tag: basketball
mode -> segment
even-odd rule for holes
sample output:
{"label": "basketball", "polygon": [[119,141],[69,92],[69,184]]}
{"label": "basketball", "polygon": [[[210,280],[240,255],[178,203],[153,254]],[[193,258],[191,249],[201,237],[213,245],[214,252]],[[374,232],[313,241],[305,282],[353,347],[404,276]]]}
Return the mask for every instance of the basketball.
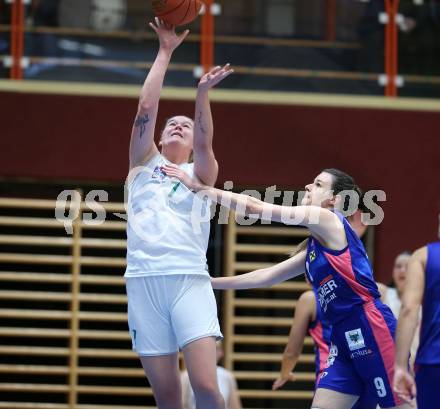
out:
{"label": "basketball", "polygon": [[153,0],[152,3],[153,10],[156,16],[171,25],[176,26],[184,25],[189,23],[196,19],[199,14],[203,4],[200,0]]}

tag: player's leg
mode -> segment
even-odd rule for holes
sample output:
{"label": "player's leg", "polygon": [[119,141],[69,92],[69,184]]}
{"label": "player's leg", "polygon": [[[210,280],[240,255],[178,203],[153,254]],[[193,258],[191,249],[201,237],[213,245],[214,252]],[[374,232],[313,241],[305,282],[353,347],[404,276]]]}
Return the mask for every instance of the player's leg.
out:
{"label": "player's leg", "polygon": [[312,409],[351,409],[355,403],[358,399],[358,396],[343,393],[328,389],[318,387],[315,394],[312,405]]}
{"label": "player's leg", "polygon": [[128,300],[128,321],[133,348],[138,354],[145,373],[152,388],[159,409],[182,409],[182,403],[180,376],[178,364],[178,345],[173,330],[169,313],[166,293],[167,279],[159,277],[147,277],[127,278],[126,285]]}
{"label": "player's leg", "polygon": [[394,337],[396,326],[396,320],[388,308],[378,301],[364,305],[362,312],[358,314],[358,320],[344,323],[345,328],[341,328],[344,333],[345,343],[344,347],[348,349],[348,354],[352,361],[358,375],[363,381],[368,394],[377,398],[378,405],[383,409],[409,409],[410,407],[393,391],[392,382],[394,375],[394,368],[395,346]]}
{"label": "player's leg", "polygon": [[222,337],[218,323],[216,303],[209,276],[187,276],[181,277],[176,283],[179,287],[175,294],[173,306],[171,312],[173,327],[178,343],[184,354],[185,362],[198,409],[210,408],[215,409],[219,408],[223,409],[225,404],[217,383],[216,358],[216,339]]}
{"label": "player's leg", "polygon": [[142,365],[151,387],[152,387],[158,409],[182,409],[182,397],[180,377],[178,362],[178,353],[171,354],[173,355],[155,356],[141,356],[140,358]]}
{"label": "player's leg", "polygon": [[337,346],[338,342],[337,333],[334,328],[332,335],[333,342],[330,348],[329,355],[327,360],[326,367],[317,380],[317,387],[313,401],[312,408],[327,409],[351,409],[357,400],[362,391],[362,381],[357,374],[350,361],[347,357],[343,348]]}
{"label": "player's leg", "polygon": [[358,401],[353,405],[352,409],[376,409],[378,406],[377,397],[366,388],[365,388],[364,392],[360,396]]}
{"label": "player's leg", "polygon": [[215,409],[219,408],[224,409],[225,403],[219,389],[217,377],[216,362],[216,337],[207,337],[192,342],[185,346],[183,350],[186,366],[196,401],[196,405],[197,409],[210,408]]}

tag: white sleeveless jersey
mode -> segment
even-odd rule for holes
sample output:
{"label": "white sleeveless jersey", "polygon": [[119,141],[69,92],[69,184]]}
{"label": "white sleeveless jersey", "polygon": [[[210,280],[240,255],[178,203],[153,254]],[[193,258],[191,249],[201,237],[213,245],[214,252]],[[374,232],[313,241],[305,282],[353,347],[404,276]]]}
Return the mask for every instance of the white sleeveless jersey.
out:
{"label": "white sleeveless jersey", "polygon": [[[133,277],[174,274],[198,274],[207,275],[206,254],[208,244],[210,227],[210,200],[192,192],[183,184],[176,179],[168,177],[161,169],[164,164],[169,163],[161,154],[158,154],[146,164],[131,171],[127,180],[127,265],[125,277]],[[194,173],[193,164],[186,163],[179,166],[192,177]]]}

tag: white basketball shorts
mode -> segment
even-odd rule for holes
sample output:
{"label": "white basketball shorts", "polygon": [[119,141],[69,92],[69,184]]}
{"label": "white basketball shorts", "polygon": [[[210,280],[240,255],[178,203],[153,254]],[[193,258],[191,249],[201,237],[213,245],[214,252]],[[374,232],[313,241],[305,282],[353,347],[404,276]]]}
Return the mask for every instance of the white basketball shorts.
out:
{"label": "white basketball shorts", "polygon": [[192,341],[211,336],[219,339],[223,337],[221,333],[218,319],[216,302],[209,275],[167,275],[126,278],[126,287],[128,299],[128,324],[134,350],[141,356],[155,356],[172,354],[183,348]]}

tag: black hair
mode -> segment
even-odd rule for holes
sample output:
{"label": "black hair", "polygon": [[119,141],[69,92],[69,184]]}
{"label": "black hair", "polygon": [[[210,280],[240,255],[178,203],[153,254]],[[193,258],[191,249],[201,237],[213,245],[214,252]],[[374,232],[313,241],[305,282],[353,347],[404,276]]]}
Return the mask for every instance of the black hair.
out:
{"label": "black hair", "polygon": [[[321,171],[333,175],[333,181],[332,186],[333,194],[336,195],[343,191],[348,190],[354,191],[359,195],[359,199],[358,210],[370,212],[369,211],[364,204],[363,199],[363,193],[361,189],[357,186],[354,180],[351,176],[344,172],[337,169],[332,168],[328,168]],[[309,238],[307,238],[298,245],[293,251],[288,254],[292,257],[306,250]],[[346,195],[342,210],[346,210],[349,206],[350,197]]]}
{"label": "black hair", "polygon": [[[363,192],[355,182],[354,178],[346,173],[340,170],[333,168],[329,168],[321,171],[333,175],[333,181],[332,186],[333,194],[336,195],[343,191],[353,191],[357,193],[359,200],[358,209],[362,211],[367,210],[363,200]],[[342,208],[343,211],[348,210],[350,197],[346,195]]]}

